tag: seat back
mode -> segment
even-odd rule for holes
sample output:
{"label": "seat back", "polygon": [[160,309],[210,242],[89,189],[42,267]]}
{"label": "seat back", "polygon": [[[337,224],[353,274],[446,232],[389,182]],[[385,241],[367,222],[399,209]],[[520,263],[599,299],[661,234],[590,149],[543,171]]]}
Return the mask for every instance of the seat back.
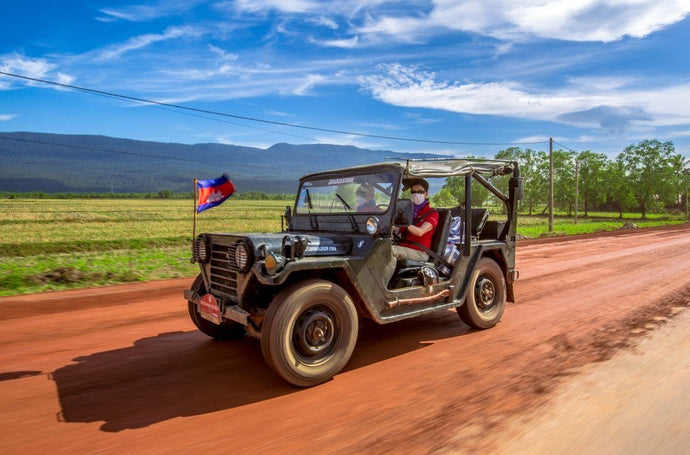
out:
{"label": "seat back", "polygon": [[479,237],[488,219],[489,215],[488,209],[484,208],[472,208],[471,216],[472,215],[471,235],[477,238]]}
{"label": "seat back", "polygon": [[[471,223],[471,237],[475,238],[479,238],[480,235],[486,224],[490,214],[488,209],[484,208],[471,208],[471,214],[472,218]],[[466,217],[463,205],[452,208],[451,213],[453,217],[458,216],[462,218],[464,224]],[[464,237],[464,227],[463,229],[463,233],[462,237]]]}
{"label": "seat back", "polygon": [[447,209],[438,209],[438,224],[434,232],[431,240],[430,249],[443,257],[446,245],[450,229],[451,211]]}

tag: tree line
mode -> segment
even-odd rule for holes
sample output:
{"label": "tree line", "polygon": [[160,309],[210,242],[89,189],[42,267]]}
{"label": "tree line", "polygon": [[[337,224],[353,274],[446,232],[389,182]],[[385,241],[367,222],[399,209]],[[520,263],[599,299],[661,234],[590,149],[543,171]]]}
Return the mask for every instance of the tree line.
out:
{"label": "tree line", "polygon": [[[627,147],[614,159],[610,159],[604,154],[591,151],[553,150],[553,181],[554,209],[572,214],[577,200],[577,210],[587,216],[590,211],[605,211],[618,212],[621,219],[625,211],[640,211],[644,220],[648,213],[685,212],[687,216],[689,175],[688,164],[682,155],[676,152],[672,142],[662,142],[654,140],[645,140]],[[512,147],[500,151],[495,155],[496,159],[517,161],[524,181],[524,198],[521,202],[521,208],[531,215],[541,210],[545,213],[549,207],[549,153],[528,148]],[[437,206],[450,206],[464,200],[464,183],[460,176],[448,179],[433,201]],[[473,185],[473,205],[485,205],[492,196],[481,185]],[[507,192],[507,178],[498,178],[492,183]]]}

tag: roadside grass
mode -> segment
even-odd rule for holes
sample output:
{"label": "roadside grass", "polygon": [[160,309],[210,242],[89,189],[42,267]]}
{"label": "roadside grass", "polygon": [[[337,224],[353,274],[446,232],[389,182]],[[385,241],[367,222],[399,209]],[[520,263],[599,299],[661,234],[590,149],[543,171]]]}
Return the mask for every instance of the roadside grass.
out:
{"label": "roadside grass", "polygon": [[623,228],[626,223],[631,223],[640,228],[653,227],[674,224],[681,224],[687,221],[684,215],[652,214],[647,214],[647,219],[642,220],[640,213],[624,213],[623,218],[619,218],[619,214],[611,212],[589,212],[587,217],[579,215],[576,225],[573,217],[563,213],[556,212],[554,215],[553,232],[548,231],[548,215],[534,215],[520,214],[518,222],[518,235],[528,238],[535,238],[549,236],[576,235],[617,230]]}
{"label": "roadside grass", "polygon": [[[193,215],[192,200],[92,199],[20,199],[0,199],[0,296],[4,296],[130,282],[182,277],[192,278],[198,271],[197,265],[190,264]],[[280,216],[288,203],[284,201],[251,201],[232,198],[222,205],[197,215],[197,232],[276,232],[280,230]],[[641,221],[639,214],[625,214],[621,221],[616,213],[590,213],[588,217],[580,217],[576,226],[566,213],[557,213],[554,222],[554,233],[548,234],[548,216],[520,214],[518,234],[531,238],[549,235],[569,235],[619,229],[627,220],[643,227],[686,222],[684,216],[648,215],[649,220]],[[496,209],[494,219],[505,218]]]}

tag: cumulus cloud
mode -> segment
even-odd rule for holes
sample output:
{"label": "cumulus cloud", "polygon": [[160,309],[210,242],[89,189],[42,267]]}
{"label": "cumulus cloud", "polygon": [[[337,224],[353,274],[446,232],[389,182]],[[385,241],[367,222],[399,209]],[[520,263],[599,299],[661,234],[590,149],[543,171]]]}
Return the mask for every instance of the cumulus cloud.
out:
{"label": "cumulus cloud", "polygon": [[0,114],[0,121],[8,121],[13,119],[17,117],[17,114]]}
{"label": "cumulus cloud", "polygon": [[690,99],[690,83],[656,89],[633,89],[622,80],[605,79],[600,81],[588,80],[590,89],[584,91],[572,85],[557,88],[539,89],[508,81],[465,83],[437,81],[435,74],[399,64],[378,66],[385,73],[361,78],[362,85],[377,99],[386,103],[399,106],[438,109],[454,112],[478,115],[490,115],[566,123],[578,126],[598,126],[611,131],[619,132],[637,124],[664,125],[682,125],[690,122],[690,113],[684,100]]}

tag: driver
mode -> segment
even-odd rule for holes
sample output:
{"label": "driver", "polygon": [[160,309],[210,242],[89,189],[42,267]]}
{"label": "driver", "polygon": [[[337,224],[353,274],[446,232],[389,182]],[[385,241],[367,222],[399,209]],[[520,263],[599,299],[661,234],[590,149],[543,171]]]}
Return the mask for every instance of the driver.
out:
{"label": "driver", "polygon": [[392,246],[392,256],[383,271],[384,283],[388,284],[392,277],[399,259],[407,259],[425,262],[429,260],[429,255],[423,250],[422,246],[429,250],[431,244],[432,236],[438,224],[438,212],[431,207],[428,198],[428,182],[423,179],[412,179],[404,182],[406,187],[410,187],[412,200],[414,208],[414,218],[411,224],[405,228],[399,228],[402,239],[400,243]]}
{"label": "driver", "polygon": [[379,211],[375,199],[374,200],[375,192],[374,187],[368,183],[364,183],[360,185],[356,192],[356,196],[357,212],[364,212]]}

